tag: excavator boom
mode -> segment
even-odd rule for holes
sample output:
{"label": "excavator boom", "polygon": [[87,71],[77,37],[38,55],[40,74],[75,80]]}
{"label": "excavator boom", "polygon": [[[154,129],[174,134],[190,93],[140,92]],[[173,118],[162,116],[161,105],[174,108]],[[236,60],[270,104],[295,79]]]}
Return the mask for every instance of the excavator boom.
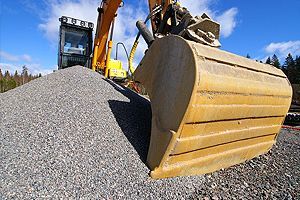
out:
{"label": "excavator boom", "polygon": [[105,0],[107,1],[102,1],[102,5],[98,8],[99,15],[98,13],[97,26],[96,33],[94,43],[94,47],[92,64],[92,68],[94,71],[97,70],[101,69],[103,70],[105,66],[106,56],[107,52],[106,51],[106,45],[108,40],[109,32],[112,23],[115,17],[117,11],[119,7],[122,2],[121,0]]}

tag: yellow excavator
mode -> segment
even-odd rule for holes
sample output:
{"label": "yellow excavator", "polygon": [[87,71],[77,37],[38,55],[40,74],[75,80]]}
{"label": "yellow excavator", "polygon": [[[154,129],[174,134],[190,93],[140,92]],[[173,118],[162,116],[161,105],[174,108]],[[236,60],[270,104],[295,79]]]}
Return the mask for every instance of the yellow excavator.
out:
{"label": "yellow excavator", "polygon": [[[147,159],[147,163],[151,171],[151,177],[156,179],[179,176],[195,175],[208,173],[240,163],[268,152],[276,141],[291,102],[292,92],[291,86],[286,76],[281,70],[269,65],[260,63],[219,49],[220,25],[205,14],[195,17],[191,15],[189,11],[174,0],[149,0],[149,14],[145,21],[137,21],[137,27],[139,32],[128,57],[131,81],[141,84],[145,87],[151,101],[152,113],[151,139]],[[96,71],[102,71],[106,77],[121,76],[129,76],[118,64],[110,63],[110,58],[112,43],[109,33],[117,13],[118,8],[124,4],[121,0],[104,0],[98,10],[99,14],[95,38],[92,62],[92,69]],[[135,70],[132,64],[132,60],[141,35],[148,45],[148,50]],[[152,31],[146,25],[147,21],[151,21]]]}

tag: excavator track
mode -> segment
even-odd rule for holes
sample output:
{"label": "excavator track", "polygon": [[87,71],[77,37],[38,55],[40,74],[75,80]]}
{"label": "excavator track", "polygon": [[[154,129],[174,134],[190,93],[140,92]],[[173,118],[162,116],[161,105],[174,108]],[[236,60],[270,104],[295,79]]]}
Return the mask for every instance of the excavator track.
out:
{"label": "excavator track", "polygon": [[272,66],[264,64],[214,48],[187,40],[177,36],[167,36],[160,39],[156,39],[147,52],[134,74],[135,81],[142,83],[149,95],[152,109],[152,123],[151,138],[147,161],[151,171],[151,177],[158,178],[203,174],[208,173],[246,161],[269,151],[275,142],[291,103],[292,91],[290,83],[282,71]]}

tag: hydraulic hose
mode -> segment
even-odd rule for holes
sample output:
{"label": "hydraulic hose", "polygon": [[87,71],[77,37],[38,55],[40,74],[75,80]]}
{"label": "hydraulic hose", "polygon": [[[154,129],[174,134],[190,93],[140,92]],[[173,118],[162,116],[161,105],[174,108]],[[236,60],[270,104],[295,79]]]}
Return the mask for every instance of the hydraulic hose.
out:
{"label": "hydraulic hose", "polygon": [[[129,69],[130,73],[133,74],[135,70],[133,65],[133,61],[139,42],[139,38],[141,34],[140,29],[137,35],[134,43],[130,53],[128,61]],[[149,19],[157,13],[162,11],[162,6],[157,6],[147,17],[146,19],[142,25],[143,25],[142,29],[146,29],[146,25],[145,25]],[[154,38],[152,36],[151,38],[148,42],[151,44],[153,42]],[[150,38],[149,34],[149,32],[145,31],[148,38]]]}
{"label": "hydraulic hose", "polygon": [[133,74],[135,70],[133,66],[133,61],[137,48],[137,47],[139,43],[138,39],[136,40],[135,41],[131,50],[128,61],[129,65],[129,69],[131,74]]}
{"label": "hydraulic hose", "polygon": [[119,45],[123,45],[122,46],[126,54],[127,61],[128,59],[129,61],[129,57],[128,52],[124,44],[125,43],[119,42],[116,44],[116,53],[115,60],[118,60],[118,49]]}

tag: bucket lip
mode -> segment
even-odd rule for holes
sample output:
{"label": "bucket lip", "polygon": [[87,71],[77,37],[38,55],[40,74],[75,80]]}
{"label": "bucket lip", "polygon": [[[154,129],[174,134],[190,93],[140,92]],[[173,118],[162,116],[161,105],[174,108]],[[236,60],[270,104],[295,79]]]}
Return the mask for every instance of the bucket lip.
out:
{"label": "bucket lip", "polygon": [[[246,69],[264,73],[282,78],[287,78],[287,77],[282,70],[275,67],[271,65],[259,62],[259,61],[252,60],[236,54],[220,49],[202,44],[192,41],[186,40],[186,42],[190,44],[193,48],[195,50],[195,54],[209,60],[214,60],[226,64],[234,66],[241,67]],[[199,49],[204,49],[200,51]]]}

